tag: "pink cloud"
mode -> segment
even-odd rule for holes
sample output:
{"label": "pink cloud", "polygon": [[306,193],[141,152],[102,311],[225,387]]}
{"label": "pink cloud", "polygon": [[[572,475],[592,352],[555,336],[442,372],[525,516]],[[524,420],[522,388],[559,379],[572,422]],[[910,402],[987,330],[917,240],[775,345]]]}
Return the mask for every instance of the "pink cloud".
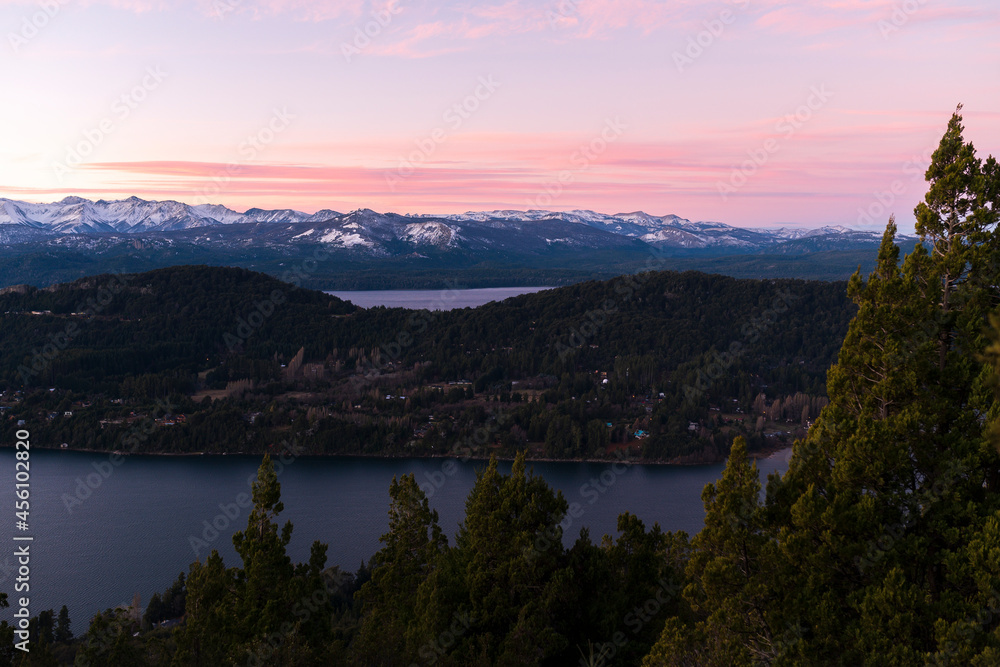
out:
{"label": "pink cloud", "polygon": [[958,7],[946,7],[918,4],[911,11],[907,11],[899,0],[826,0],[818,2],[797,4],[773,3],[771,8],[758,13],[757,26],[778,32],[812,37],[830,33],[847,28],[868,28],[877,31],[881,28],[891,32],[911,25],[950,22],[975,24],[985,20],[995,24],[1000,18],[1000,14],[992,8],[970,6]]}
{"label": "pink cloud", "polygon": [[371,8],[371,3],[361,0],[209,0],[209,15],[224,17],[228,12],[247,14],[259,19],[269,17],[286,15],[297,21],[320,22],[347,16],[355,20],[361,18],[366,8]]}
{"label": "pink cloud", "polygon": [[[381,160],[382,167],[300,164],[246,164],[230,170],[225,163],[164,161],[110,162],[87,165],[79,171],[99,175],[102,195],[110,191],[154,197],[173,197],[190,201],[200,193],[219,191],[211,200],[233,205],[311,209],[340,206],[369,207],[387,211],[438,212],[497,207],[529,208],[558,183],[558,194],[545,208],[591,208],[599,210],[669,210],[691,217],[760,224],[767,222],[732,206],[737,201],[764,216],[764,202],[771,202],[772,211],[795,211],[798,203],[824,201],[854,203],[865,206],[878,188],[887,189],[895,180],[906,179],[907,187],[917,192],[921,186],[920,170],[905,173],[902,166],[914,150],[904,141],[893,155],[857,150],[878,128],[873,125],[854,130],[829,131],[799,144],[789,141],[763,165],[725,202],[718,193],[718,184],[727,182],[747,157],[746,149],[759,146],[760,137],[750,135],[738,144],[723,136],[716,145],[693,139],[682,142],[622,142],[614,145],[582,167],[571,158],[582,143],[574,136],[472,135],[450,145],[447,156],[436,156],[401,176],[396,160]],[[73,193],[53,190],[53,194],[64,195]]]}

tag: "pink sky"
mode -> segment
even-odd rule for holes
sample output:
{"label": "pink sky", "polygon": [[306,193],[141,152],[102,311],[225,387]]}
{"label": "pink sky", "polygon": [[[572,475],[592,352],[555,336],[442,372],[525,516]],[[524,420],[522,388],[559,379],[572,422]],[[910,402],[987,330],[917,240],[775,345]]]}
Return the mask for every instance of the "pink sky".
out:
{"label": "pink sky", "polygon": [[246,207],[443,213],[496,208],[592,209],[608,213],[638,210],[749,226],[838,224],[883,227],[890,211],[910,230],[913,207],[925,191],[922,173],[956,103],[963,102],[967,137],[983,155],[1000,153],[1000,8],[994,0],[833,0],[803,1],[501,0],[490,2],[255,0],[93,0],[39,3],[0,0],[6,52],[3,76],[9,101],[0,112],[0,196],[46,202],[72,195],[107,199],[131,196]]}

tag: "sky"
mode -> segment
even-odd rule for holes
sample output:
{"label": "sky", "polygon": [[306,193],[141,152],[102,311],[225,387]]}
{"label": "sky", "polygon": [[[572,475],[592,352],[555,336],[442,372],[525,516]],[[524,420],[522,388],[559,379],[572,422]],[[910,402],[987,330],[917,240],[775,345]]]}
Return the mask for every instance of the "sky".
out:
{"label": "sky", "polygon": [[590,209],[606,213],[638,211],[747,226],[836,224],[880,230],[894,213],[902,231],[913,230],[913,208],[927,189],[922,175],[956,105],[964,104],[965,137],[983,157],[1000,153],[1000,6],[995,0],[729,0],[492,0],[453,2],[330,0],[0,0],[0,75],[7,98],[0,110],[0,196],[44,203],[75,195],[95,199],[142,198],[223,204],[240,211],[253,207],[439,213],[500,209]]}

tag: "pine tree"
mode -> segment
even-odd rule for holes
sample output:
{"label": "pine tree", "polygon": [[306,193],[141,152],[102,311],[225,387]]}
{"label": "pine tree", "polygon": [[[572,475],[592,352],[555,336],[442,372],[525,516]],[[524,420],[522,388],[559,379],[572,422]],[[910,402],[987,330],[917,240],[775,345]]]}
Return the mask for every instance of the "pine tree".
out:
{"label": "pine tree", "polygon": [[280,499],[280,485],[271,458],[265,455],[252,488],[253,507],[245,530],[237,532],[233,537],[234,545],[242,560],[242,567],[226,569],[217,551],[213,551],[205,563],[194,563],[186,580],[181,577],[171,590],[172,598],[183,594],[187,616],[185,625],[177,634],[178,650],[172,662],[176,665],[228,665],[232,664],[303,665],[326,664],[330,639],[331,606],[323,577],[327,546],[314,542],[308,563],[294,566],[286,552],[293,525],[287,521],[280,534],[275,520],[284,507]]}
{"label": "pine tree", "polygon": [[516,457],[509,476],[500,475],[494,457],[485,470],[477,475],[477,482],[466,503],[466,516],[457,536],[457,559],[468,604],[467,613],[472,626],[463,638],[459,653],[466,660],[486,660],[495,665],[537,664],[567,648],[568,640],[550,627],[557,604],[558,585],[554,584],[563,555],[561,522],[569,505],[560,492],[554,492],[543,479],[526,470],[524,452]]}
{"label": "pine tree", "polygon": [[[12,663],[16,649],[14,647],[15,629],[5,620],[0,622],[0,664],[4,667]],[[9,607],[8,597],[7,593],[0,592],[0,609],[4,609]]]}
{"label": "pine tree", "polygon": [[766,582],[774,574],[767,569],[768,536],[760,500],[761,485],[757,465],[748,460],[745,439],[738,437],[733,443],[728,461],[718,485],[710,484],[705,487],[702,496],[706,511],[705,526],[691,542],[692,551],[686,574],[691,583],[684,589],[684,597],[689,606],[691,623],[685,625],[677,620],[668,621],[660,638],[643,663],[644,667],[688,665],[727,666],[770,664],[776,652],[775,641]]}
{"label": "pine tree", "polygon": [[357,654],[371,664],[408,665],[418,659],[419,643],[411,640],[408,648],[407,636],[419,635],[415,613],[418,587],[427,580],[447,546],[447,541],[438,525],[438,512],[430,510],[427,498],[416,482],[414,474],[392,479],[390,489],[389,532],[380,538],[384,546],[373,558],[371,580],[362,587],[357,596],[363,605],[363,616],[356,647]]}
{"label": "pine tree", "polygon": [[787,628],[806,629],[796,647],[812,659],[880,660],[882,664],[913,664],[938,648],[931,627],[958,622],[970,609],[967,601],[978,586],[955,565],[994,508],[999,457],[985,440],[984,416],[996,408],[987,388],[989,373],[980,356],[985,346],[983,331],[989,306],[997,301],[996,242],[998,171],[992,157],[983,165],[962,137],[961,117],[956,111],[926,173],[930,186],[925,201],[915,209],[921,242],[899,267],[895,223],[890,219],[874,271],[865,282],[857,272],[849,282],[849,294],[859,306],[835,365],[828,374],[829,403],[804,442],[797,443],[787,476],[769,487],[769,510],[777,519],[783,589],[777,592]]}
{"label": "pine tree", "polygon": [[63,605],[59,612],[54,636],[56,642],[67,642],[72,640],[73,636],[71,629],[71,624],[67,606]]}
{"label": "pine tree", "polygon": [[214,549],[205,563],[197,562],[192,564],[187,579],[187,616],[185,624],[175,632],[178,648],[172,664],[176,666],[205,667],[230,664],[230,658],[239,639],[236,633],[237,620],[233,609],[236,585],[234,573],[226,569],[218,552]]}
{"label": "pine tree", "polygon": [[252,486],[252,500],[254,504],[245,530],[236,532],[232,539],[236,550],[242,560],[243,568],[236,570],[237,589],[239,596],[236,609],[244,629],[241,635],[252,638],[263,638],[278,631],[289,612],[290,603],[286,598],[295,569],[286,551],[293,529],[291,522],[286,522],[280,533],[275,521],[284,508],[280,498],[280,486],[270,455],[265,455]]}
{"label": "pine tree", "polygon": [[687,591],[695,623],[670,620],[647,664],[852,664],[913,665],[928,661],[994,664],[1000,644],[1000,618],[989,605],[1000,585],[1000,531],[998,489],[1000,458],[989,437],[989,424],[1000,412],[991,388],[994,372],[984,361],[986,316],[1000,301],[1000,264],[996,228],[1000,211],[1000,170],[992,156],[983,163],[964,140],[960,114],[956,110],[927,171],[928,194],[915,211],[921,242],[900,264],[895,221],[890,219],[880,247],[875,270],[864,280],[858,271],[849,281],[848,292],[859,308],[827,380],[829,400],[805,440],[796,443],[787,475],[770,479],[764,507],[756,507],[755,474],[734,455],[718,488],[706,489],[707,526],[694,540]]}

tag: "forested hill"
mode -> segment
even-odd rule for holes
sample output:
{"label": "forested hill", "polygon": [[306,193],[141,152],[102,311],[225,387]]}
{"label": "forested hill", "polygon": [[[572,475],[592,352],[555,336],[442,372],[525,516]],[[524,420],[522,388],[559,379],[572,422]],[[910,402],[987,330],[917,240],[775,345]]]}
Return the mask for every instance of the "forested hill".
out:
{"label": "forested hill", "polygon": [[735,434],[749,435],[751,446],[786,439],[816,416],[823,402],[825,371],[833,362],[855,308],[846,297],[846,284],[787,280],[743,280],[697,273],[650,272],[540,292],[477,308],[438,312],[378,308],[363,310],[336,298],[241,269],[188,266],[123,276],[100,276],[50,288],[9,288],[0,292],[0,389],[6,391],[0,401],[10,419],[31,419],[56,442],[98,449],[114,448],[130,413],[147,414],[157,398],[166,398],[187,421],[150,439],[140,451],[261,451],[284,436],[301,434],[315,453],[439,454],[457,439],[494,420],[500,411],[510,415],[509,426],[494,430],[493,447],[507,453],[526,447],[548,457],[604,456],[618,445],[634,447],[647,458],[720,457]]}

